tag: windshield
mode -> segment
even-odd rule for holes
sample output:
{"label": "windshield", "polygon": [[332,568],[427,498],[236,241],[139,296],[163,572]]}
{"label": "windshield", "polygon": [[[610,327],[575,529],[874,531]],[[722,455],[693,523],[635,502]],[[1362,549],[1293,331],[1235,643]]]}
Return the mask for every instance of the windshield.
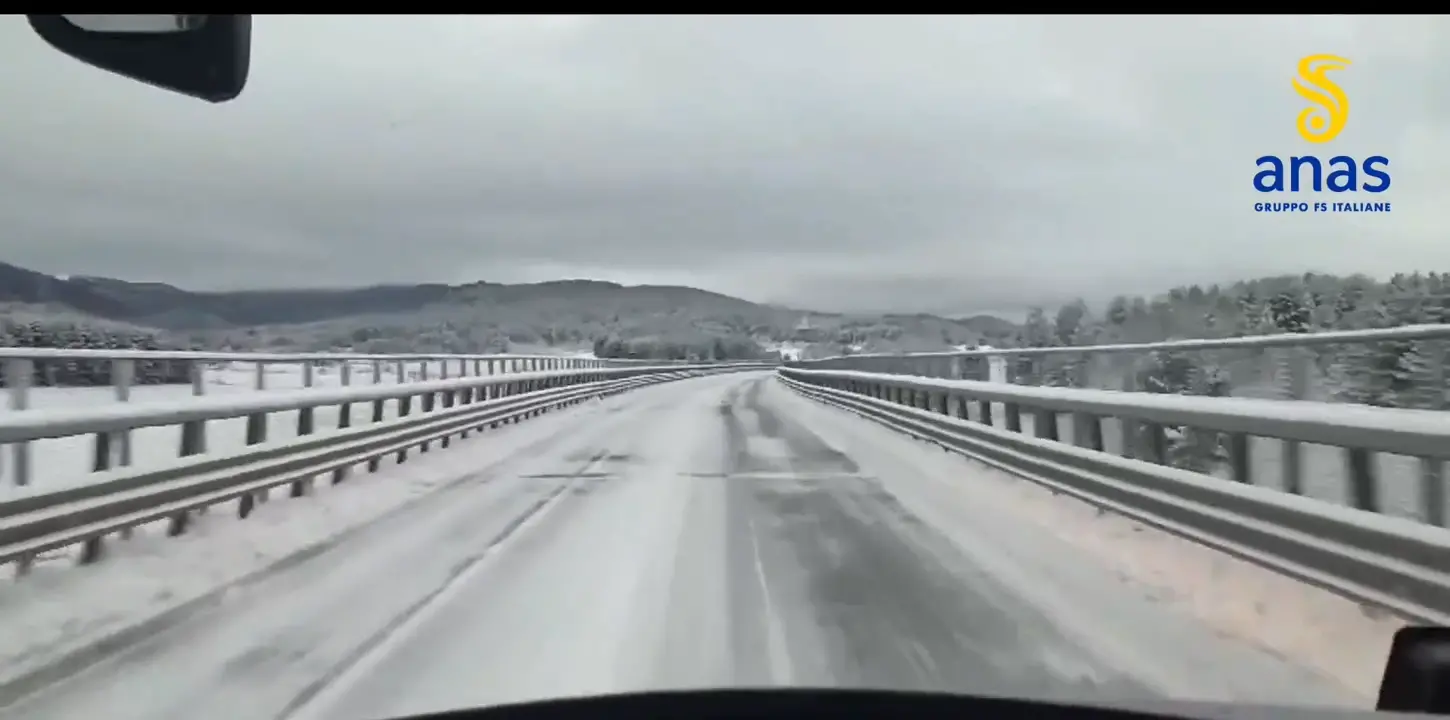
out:
{"label": "windshield", "polygon": [[[0,719],[364,720],[545,698],[653,689],[772,685],[916,689],[1074,700],[1193,700],[1370,709],[1393,633],[1408,621],[1195,541],[1190,534],[1091,502],[1000,454],[948,451],[777,373],[776,364],[864,355],[1085,346],[1410,325],[1444,321],[1449,252],[1435,214],[1445,156],[1440,49],[1450,24],[1433,17],[901,17],[256,16],[250,85],[236,101],[214,106],[117,79],[52,52],[17,19],[1,27],[0,318],[8,417],[87,419],[0,438],[0,519],[62,512],[45,530],[68,542],[0,540],[15,576],[0,582]],[[1109,362],[995,356],[944,370],[850,368],[996,383],[1444,409],[1442,357],[1408,344],[1316,350],[1299,382],[1284,381],[1284,356],[1231,348],[1212,355],[1147,351]],[[1255,454],[1258,484],[1325,506],[1369,507],[1345,488],[1342,450],[1305,444]],[[1445,498],[1420,489],[1430,467],[1404,457],[1381,467],[1374,510],[1441,533]],[[1171,427],[1158,462],[1202,484],[1243,480],[1230,437]],[[831,387],[1085,447],[1087,437],[1001,403],[938,409],[936,395],[884,396],[846,381]],[[1096,449],[1131,456],[1130,425],[1108,425]],[[150,419],[96,425],[91,415],[126,405]],[[124,513],[85,515],[103,493],[124,493]]]}

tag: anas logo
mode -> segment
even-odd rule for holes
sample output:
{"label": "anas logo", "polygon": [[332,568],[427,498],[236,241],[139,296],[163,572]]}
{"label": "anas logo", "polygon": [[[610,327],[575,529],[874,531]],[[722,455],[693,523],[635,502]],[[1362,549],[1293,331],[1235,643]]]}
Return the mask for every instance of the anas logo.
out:
{"label": "anas logo", "polygon": [[[1348,155],[1337,155],[1324,160],[1314,155],[1291,156],[1265,155],[1256,159],[1258,170],[1253,179],[1254,189],[1261,193],[1383,193],[1390,188],[1389,159],[1380,155],[1368,156],[1362,162]],[[1349,95],[1327,74],[1344,70],[1351,65],[1350,59],[1328,54],[1316,54],[1303,57],[1297,64],[1297,76],[1291,79],[1292,87],[1299,96],[1311,103],[1297,115],[1296,128],[1303,141],[1323,146],[1336,139],[1346,128],[1350,115]],[[1390,202],[1336,202],[1260,202],[1255,204],[1256,212],[1390,212]]]}
{"label": "anas logo", "polygon": [[1326,73],[1345,69],[1351,61],[1332,55],[1320,54],[1302,58],[1298,65],[1298,76],[1292,80],[1295,91],[1312,104],[1300,113],[1297,120],[1298,132],[1304,140],[1313,143],[1326,143],[1337,137],[1347,124],[1350,107],[1348,96],[1340,87],[1327,77]]}

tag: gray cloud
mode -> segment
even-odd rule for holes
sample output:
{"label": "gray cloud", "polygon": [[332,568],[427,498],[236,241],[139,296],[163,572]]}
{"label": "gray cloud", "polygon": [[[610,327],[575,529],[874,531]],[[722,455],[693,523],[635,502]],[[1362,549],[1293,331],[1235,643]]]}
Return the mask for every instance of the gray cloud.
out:
{"label": "gray cloud", "polygon": [[[1261,17],[698,18],[258,16],[249,89],[235,102],[214,107],[100,73],[44,47],[17,15],[0,30],[0,208],[6,226],[0,259],[56,273],[103,274],[207,288],[595,277],[630,282],[687,283],[753,298],[827,309],[957,310],[1014,307],[1276,272],[1450,269],[1450,244],[1438,215],[1450,184],[1450,21],[1436,17]],[[1343,54],[1355,63],[1337,78],[1352,97],[1352,118],[1333,153],[1389,155],[1394,176],[1390,215],[1265,216],[1252,211],[1254,158],[1314,151],[1292,129],[1302,102],[1288,84],[1298,57],[1319,52]]]}

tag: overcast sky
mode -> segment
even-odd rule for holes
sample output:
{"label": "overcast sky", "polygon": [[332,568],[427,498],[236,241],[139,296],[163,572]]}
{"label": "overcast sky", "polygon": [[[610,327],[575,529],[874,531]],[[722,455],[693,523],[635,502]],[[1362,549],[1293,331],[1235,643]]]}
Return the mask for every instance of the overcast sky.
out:
{"label": "overcast sky", "polygon": [[[8,16],[0,29],[0,260],[45,271],[162,281],[196,289],[590,277],[630,283],[690,284],[751,299],[822,309],[997,310],[1282,272],[1369,272],[1450,268],[1450,20],[1443,18],[1256,17],[682,18],[256,16],[250,85],[234,102],[213,106],[99,72],[47,48],[20,16]],[[1394,203],[1390,215],[1267,216],[1253,212],[1254,158],[1266,154],[1388,155],[1394,187],[1378,199]],[[1294,130],[1303,102],[1290,86],[1298,57],[1315,53],[1343,54],[1354,65],[1333,75],[1352,98],[1349,126],[1331,146],[1310,146]]]}

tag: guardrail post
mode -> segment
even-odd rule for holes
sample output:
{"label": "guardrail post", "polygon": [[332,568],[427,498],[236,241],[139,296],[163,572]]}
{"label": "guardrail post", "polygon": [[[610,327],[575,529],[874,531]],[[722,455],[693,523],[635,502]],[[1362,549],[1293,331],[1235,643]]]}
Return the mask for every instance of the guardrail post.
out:
{"label": "guardrail post", "polygon": [[[338,429],[345,429],[351,427],[351,403],[344,402],[339,406]],[[346,387],[351,387],[351,371],[352,369],[350,361],[344,361],[340,369],[339,381],[341,386]]]}
{"label": "guardrail post", "polygon": [[266,412],[259,412],[248,415],[247,420],[245,434],[245,445],[253,445],[265,443],[268,439],[268,417]]}
{"label": "guardrail post", "polygon": [[259,361],[254,364],[254,389],[259,391],[266,390],[266,362]]}
{"label": "guardrail post", "polygon": [[[385,401],[382,399],[375,399],[372,404],[372,423],[382,422],[384,417]],[[374,359],[372,362],[372,381],[374,385],[382,384],[383,378],[383,364],[381,360]],[[377,471],[377,459],[369,460],[369,471]]]}
{"label": "guardrail post", "polygon": [[[268,439],[268,415],[264,412],[247,415],[245,427],[245,444],[249,446],[266,443]],[[239,516],[245,518],[250,512],[253,500],[252,495],[247,495],[240,500],[239,509]],[[255,500],[259,502],[267,502],[268,494],[265,489],[256,494]],[[259,362],[258,367],[262,367]]]}
{"label": "guardrail post", "polygon": [[[471,385],[461,391],[461,397],[460,401],[465,404],[472,404],[477,402],[477,394],[481,391],[481,387],[475,385]],[[466,439],[474,428],[473,426],[466,426],[461,429],[459,436],[460,440]],[[479,376],[477,372],[480,368],[475,366],[475,377]]]}
{"label": "guardrail post", "polygon": [[[314,433],[314,407],[308,406],[298,410],[296,434],[299,438]],[[309,360],[303,362],[303,384],[306,389],[314,386],[313,362]],[[292,493],[293,498],[299,496],[306,488],[299,490],[298,485],[294,483]]]}
{"label": "guardrail post", "polygon": [[[490,401],[498,398],[502,391],[502,387],[497,384],[492,384],[483,389],[485,401]],[[488,364],[488,371],[490,376],[501,374],[502,369],[495,366],[495,361],[489,359]],[[496,421],[488,423],[489,429],[496,429],[499,423]],[[500,370],[500,373],[495,373],[496,368]]]}
{"label": "guardrail post", "polygon": [[1445,476],[1444,471],[1444,462],[1436,458],[1420,458],[1420,499],[1422,507],[1422,515],[1427,523],[1443,527],[1447,525]]}
{"label": "guardrail post", "polygon": [[1143,439],[1143,447],[1146,457],[1140,458],[1164,466],[1169,464],[1166,428],[1156,423],[1141,423],[1140,428]]}
{"label": "guardrail post", "polygon": [[[514,381],[506,385],[504,389],[504,396],[509,397],[513,397],[522,394],[525,390],[525,384],[521,381]],[[515,414],[504,421],[507,424],[516,424],[521,421],[520,415]],[[524,362],[521,359],[520,363]]]}
{"label": "guardrail post", "polygon": [[[188,457],[206,453],[206,420],[194,420],[182,423],[178,457]],[[205,394],[203,361],[191,360],[188,367],[191,378],[193,396],[198,397]],[[191,513],[183,509],[169,517],[167,536],[176,536],[184,533],[190,522]],[[95,537],[87,541],[82,547],[81,562],[89,562],[98,558],[101,552],[102,537]],[[206,507],[198,508],[197,513],[205,513]],[[262,375],[258,374],[259,382]]]}
{"label": "guardrail post", "polygon": [[177,454],[178,458],[188,458],[192,455],[202,455],[206,450],[206,420],[189,420],[181,424],[181,447]]}
{"label": "guardrail post", "polygon": [[[1131,459],[1137,459],[1141,454],[1140,450],[1141,442],[1141,426],[1136,419],[1127,417],[1118,418],[1120,430],[1121,453],[1124,458]],[[1137,380],[1135,364],[1130,363],[1121,380],[1121,392],[1130,393],[1137,391]]]}
{"label": "guardrail post", "polygon": [[[385,400],[380,398],[373,401],[372,416],[372,423],[378,423],[383,422],[385,415]],[[368,459],[367,464],[367,468],[370,473],[376,472],[380,469],[381,456],[375,456]],[[375,361],[374,368],[374,379],[376,385],[381,381],[381,361]]]}
{"label": "guardrail post", "polygon": [[[299,412],[296,436],[300,439],[315,433],[313,406],[302,408]],[[295,481],[290,484],[290,496],[294,498],[300,497],[310,494],[313,484],[313,477],[307,477]]]}
{"label": "guardrail post", "polygon": [[[441,393],[442,397],[442,405],[444,409],[452,408],[455,404],[456,398],[456,392],[452,390],[446,390]],[[440,363],[441,367],[440,379],[447,379],[448,376],[447,363],[446,359]],[[445,435],[439,439],[439,447],[445,449],[450,447],[450,437]],[[426,442],[423,447],[426,451]]]}
{"label": "guardrail post", "polygon": [[[93,471],[99,472],[111,469],[115,455],[115,463],[123,467],[131,465],[132,460],[131,445],[131,430],[126,429],[111,433],[96,433],[95,438],[93,461]],[[111,362],[111,377],[116,401],[122,403],[129,402],[134,375],[134,359],[119,359]],[[122,531],[122,537],[130,537],[130,528]]]}
{"label": "guardrail post", "polygon": [[1053,410],[1049,409],[1041,409],[1034,413],[1034,437],[1050,440],[1055,442],[1059,440],[1058,414]]}
{"label": "guardrail post", "polygon": [[[451,393],[452,397],[449,407],[463,404],[467,404],[472,402],[472,395],[474,388],[472,385],[456,390]],[[469,377],[467,370],[460,362],[460,377]]]}
{"label": "guardrail post", "polygon": [[1349,490],[1351,505],[1359,509],[1379,512],[1379,501],[1374,470],[1374,452],[1359,448],[1345,448],[1346,469],[1349,482]]}
{"label": "guardrail post", "polygon": [[[1442,527],[1447,524],[1445,463],[1438,458],[1422,457],[1419,461],[1419,495],[1421,515],[1426,523]],[[1447,409],[1445,363],[1450,360],[1446,343],[1442,341],[1426,341],[1422,348],[1429,360],[1424,379],[1427,409],[1443,412]]]}
{"label": "guardrail post", "polygon": [[[1165,427],[1159,424],[1139,421],[1129,418],[1120,418],[1123,440],[1124,457],[1131,459],[1139,459],[1161,465],[1168,465],[1168,447]],[[1122,381],[1123,392],[1139,392],[1136,366],[1130,366]]]}
{"label": "guardrail post", "polygon": [[[1285,400],[1305,400],[1307,395],[1308,377],[1310,369],[1309,354],[1302,348],[1290,347],[1279,354],[1286,375],[1284,389]],[[1300,442],[1293,440],[1282,440],[1281,445],[1282,460],[1281,465],[1282,476],[1281,480],[1284,491],[1298,495],[1303,495],[1302,475],[1303,471],[1303,449]],[[1243,482],[1251,482],[1246,471]],[[1244,441],[1246,454],[1249,441],[1246,437]]]}
{"label": "guardrail post", "polygon": [[[124,359],[113,363],[113,379],[116,389],[116,397],[119,402],[129,402],[135,375],[135,361],[130,359]],[[119,464],[124,467],[132,465],[133,457],[132,434],[130,428],[118,432],[119,446]]]}
{"label": "guardrail post", "polygon": [[[179,457],[188,457],[206,452],[206,425],[204,420],[185,421],[181,427],[181,433]],[[204,374],[201,361],[193,360],[188,363],[192,382],[192,393],[194,397],[204,396]]]}
{"label": "guardrail post", "polygon": [[111,443],[112,437],[110,433],[102,432],[95,434],[93,440],[93,455],[92,472],[102,472],[110,469],[112,452]]}
{"label": "guardrail post", "polygon": [[[29,390],[33,381],[34,367],[32,360],[21,358],[6,360],[4,367],[9,407],[12,411],[23,411],[29,408]],[[28,441],[12,444],[12,451],[14,484],[18,486],[28,486],[30,474],[30,457]],[[24,576],[32,570],[35,558],[33,554],[27,554],[16,559],[14,566],[16,577]],[[0,454],[0,469],[3,469],[3,454]]]}
{"label": "guardrail post", "polygon": [[[1251,438],[1245,433],[1226,433],[1226,442],[1229,456],[1230,472],[1231,477],[1234,481],[1246,484],[1253,484]],[[1285,473],[1287,481],[1289,475],[1286,469]],[[1287,453],[1284,460],[1288,461]],[[1284,452],[1288,452],[1287,446]]]}
{"label": "guardrail post", "polygon": [[[411,408],[411,395],[405,395],[398,398],[398,418],[409,416]],[[396,454],[396,462],[400,464],[406,461],[407,457],[407,448],[400,448]]]}
{"label": "guardrail post", "polygon": [[1076,446],[1099,452],[1104,451],[1104,441],[1102,429],[1102,418],[1094,413],[1078,412],[1071,415],[1072,419],[1073,441]]}
{"label": "guardrail post", "polygon": [[[34,362],[27,358],[12,358],[5,362],[5,375],[8,393],[8,403],[10,411],[23,411],[29,408],[29,394],[34,377]],[[31,474],[31,458],[29,440],[12,444],[12,469],[13,483],[18,486],[28,486]]]}
{"label": "guardrail post", "polygon": [[[350,415],[351,403],[344,402],[339,406],[338,429],[346,429],[351,426]],[[351,387],[351,380],[352,360],[343,360],[339,372],[339,382],[342,387]],[[345,481],[350,471],[349,465],[334,469],[331,478],[331,483],[335,485]]]}
{"label": "guardrail post", "polygon": [[[437,403],[437,393],[429,391],[421,394],[419,400],[421,413],[430,413],[434,411]],[[427,361],[423,361],[420,365],[420,380],[424,382],[431,380]],[[423,440],[419,446],[419,453],[429,452],[431,441]],[[447,368],[446,363],[441,363],[440,379],[446,379]]]}

